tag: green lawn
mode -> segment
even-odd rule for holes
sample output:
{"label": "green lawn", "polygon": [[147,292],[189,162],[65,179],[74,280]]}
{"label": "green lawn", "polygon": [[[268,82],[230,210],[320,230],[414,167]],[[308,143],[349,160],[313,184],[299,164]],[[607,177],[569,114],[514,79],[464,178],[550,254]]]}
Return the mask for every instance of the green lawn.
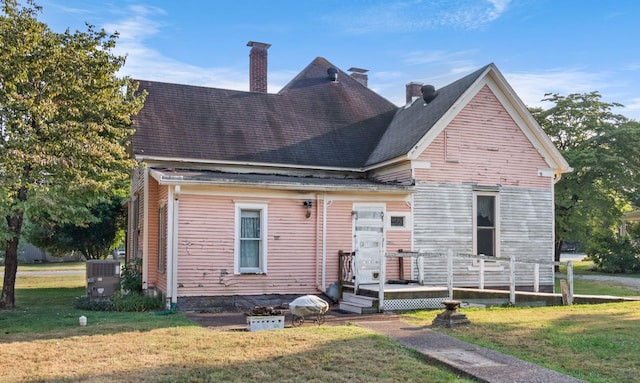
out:
{"label": "green lawn", "polygon": [[[18,308],[12,311],[0,311],[0,365],[5,366],[0,382],[69,381],[106,382],[128,381],[145,382],[271,381],[294,382],[398,382],[469,382],[442,368],[427,364],[418,354],[403,348],[393,341],[357,326],[303,326],[282,331],[248,332],[216,332],[196,326],[181,314],[159,315],[152,313],[119,313],[80,311],[72,308],[73,298],[84,294],[84,274],[55,276],[18,276],[16,296]],[[435,330],[595,383],[640,382],[637,358],[640,351],[640,302],[562,307],[461,309],[473,323],[469,326],[451,329],[439,328]],[[405,319],[416,325],[428,327],[438,311],[428,310],[406,314]],[[590,283],[578,288],[589,294],[611,287],[597,282]],[[77,325],[80,314],[89,318],[85,328]]]}
{"label": "green lawn", "polygon": [[[86,262],[56,262],[54,263],[20,263],[18,266],[18,271],[51,271],[74,270],[86,270]],[[4,272],[4,265],[0,265],[0,272]]]}

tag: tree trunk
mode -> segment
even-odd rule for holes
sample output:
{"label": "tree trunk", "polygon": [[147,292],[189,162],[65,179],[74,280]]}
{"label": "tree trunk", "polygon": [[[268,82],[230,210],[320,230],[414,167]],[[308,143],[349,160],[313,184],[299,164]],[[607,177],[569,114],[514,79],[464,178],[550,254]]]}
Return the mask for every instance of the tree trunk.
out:
{"label": "tree trunk", "polygon": [[15,236],[6,242],[5,262],[5,266],[2,292],[0,296],[0,309],[11,309],[15,308],[15,285],[18,262],[18,249],[19,237]]}
{"label": "tree trunk", "polygon": [[[5,266],[2,292],[0,295],[0,309],[15,309],[15,286],[18,263],[18,245],[21,234],[24,217],[24,210],[16,206],[11,210],[12,214],[6,217],[8,227],[8,231],[11,235],[10,239],[6,242],[5,257]],[[24,202],[27,198],[27,190],[24,185],[17,191],[17,201]]]}
{"label": "tree trunk", "polygon": [[[561,256],[561,252],[562,246],[564,241],[560,239],[555,241],[554,258],[555,262],[560,262]],[[557,265],[554,268],[555,272],[559,272],[560,271],[560,267],[561,266]]]}

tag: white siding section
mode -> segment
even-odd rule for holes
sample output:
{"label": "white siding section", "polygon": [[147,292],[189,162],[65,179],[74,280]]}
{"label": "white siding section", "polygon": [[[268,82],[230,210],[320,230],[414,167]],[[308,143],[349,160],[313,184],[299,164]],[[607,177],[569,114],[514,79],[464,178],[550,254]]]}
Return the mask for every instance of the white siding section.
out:
{"label": "white siding section", "polygon": [[[473,246],[473,189],[472,185],[426,184],[417,184],[414,199],[415,208],[414,225],[414,250],[429,253],[446,253],[450,250],[454,253],[471,254]],[[500,202],[500,253],[502,257],[515,256],[516,260],[542,260],[549,261],[553,259],[553,211],[551,190],[515,188],[499,188]],[[480,286],[478,262],[470,259],[456,258],[454,262],[454,286]],[[445,285],[447,280],[446,257],[426,257],[424,261],[425,285]],[[486,263],[485,268],[484,287],[489,288],[493,286],[509,286],[509,262]],[[516,284],[520,286],[533,286],[533,265],[516,263]],[[553,266],[540,266],[540,285],[553,285]],[[414,279],[418,278],[417,264],[413,264],[412,273]]]}

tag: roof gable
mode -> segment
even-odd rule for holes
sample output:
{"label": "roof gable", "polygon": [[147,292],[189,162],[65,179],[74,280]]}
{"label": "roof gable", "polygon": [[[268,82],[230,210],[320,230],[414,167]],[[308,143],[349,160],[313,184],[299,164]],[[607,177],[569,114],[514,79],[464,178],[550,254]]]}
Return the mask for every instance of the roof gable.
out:
{"label": "roof gable", "polygon": [[417,99],[407,107],[401,108],[396,112],[393,120],[368,160],[366,165],[371,165],[405,155],[411,151],[429,131],[455,103],[460,97],[480,76],[488,66],[486,66],[438,90],[434,99],[427,104],[423,99]]}
{"label": "roof gable", "polygon": [[489,87],[505,109],[545,160],[550,168],[557,174],[571,171],[569,165],[543,130],[535,120],[527,108],[507,82],[494,64],[490,64],[438,90],[436,98],[428,104],[419,98],[409,106],[398,110],[393,121],[383,137],[380,143],[367,162],[369,166],[385,161],[396,159],[416,159],[461,111],[485,85]]}

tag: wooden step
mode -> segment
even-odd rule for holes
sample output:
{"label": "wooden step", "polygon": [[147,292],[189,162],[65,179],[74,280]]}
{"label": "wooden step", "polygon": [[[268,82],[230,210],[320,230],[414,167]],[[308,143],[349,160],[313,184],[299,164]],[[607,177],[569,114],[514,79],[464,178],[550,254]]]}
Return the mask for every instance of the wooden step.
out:
{"label": "wooden step", "polygon": [[351,302],[341,301],[339,304],[339,309],[343,311],[348,312],[359,314],[366,314],[377,313],[378,309],[374,307],[369,306]]}
{"label": "wooden step", "polygon": [[343,293],[342,301],[360,305],[364,307],[377,307],[377,303],[378,299],[376,298],[353,294],[354,293]]}

